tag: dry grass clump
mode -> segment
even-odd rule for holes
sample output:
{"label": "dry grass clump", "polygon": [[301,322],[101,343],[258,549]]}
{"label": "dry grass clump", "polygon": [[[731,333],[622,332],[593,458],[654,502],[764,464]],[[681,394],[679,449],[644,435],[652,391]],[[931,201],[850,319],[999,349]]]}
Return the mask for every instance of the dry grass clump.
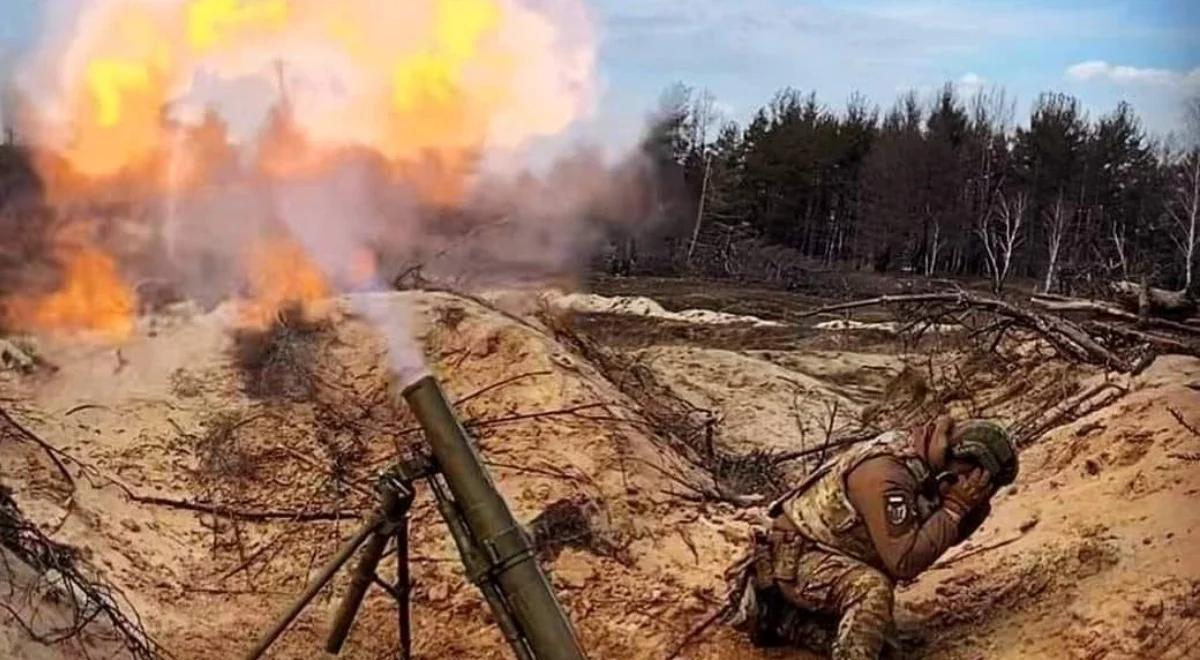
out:
{"label": "dry grass clump", "polygon": [[332,323],[326,319],[313,320],[307,316],[298,305],[282,310],[272,324],[265,329],[243,329],[236,332],[234,339],[235,359],[242,371],[245,392],[253,398],[269,400],[300,402],[313,400],[317,390],[317,372],[323,347],[333,333]]}

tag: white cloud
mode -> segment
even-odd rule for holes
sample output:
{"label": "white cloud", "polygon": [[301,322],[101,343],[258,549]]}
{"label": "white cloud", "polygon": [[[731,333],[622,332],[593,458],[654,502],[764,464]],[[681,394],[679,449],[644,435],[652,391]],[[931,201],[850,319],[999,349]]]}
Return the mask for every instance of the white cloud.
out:
{"label": "white cloud", "polygon": [[959,77],[955,82],[956,87],[961,93],[971,94],[985,87],[990,82],[985,77],[973,72],[969,72]]}
{"label": "white cloud", "polygon": [[1085,81],[1107,81],[1120,85],[1148,85],[1170,87],[1200,87],[1200,67],[1185,72],[1154,68],[1141,68],[1123,65],[1115,65],[1102,60],[1092,60],[1075,64],[1066,69],[1066,75],[1074,80]]}

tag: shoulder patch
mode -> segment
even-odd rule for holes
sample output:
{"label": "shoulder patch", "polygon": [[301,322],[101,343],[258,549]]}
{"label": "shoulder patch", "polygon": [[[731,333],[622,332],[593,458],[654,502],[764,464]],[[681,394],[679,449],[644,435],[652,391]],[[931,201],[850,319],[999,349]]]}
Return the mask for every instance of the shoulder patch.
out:
{"label": "shoulder patch", "polygon": [[885,505],[885,511],[889,523],[895,526],[900,526],[906,523],[913,514],[912,507],[905,496],[897,494],[890,494],[886,496]]}

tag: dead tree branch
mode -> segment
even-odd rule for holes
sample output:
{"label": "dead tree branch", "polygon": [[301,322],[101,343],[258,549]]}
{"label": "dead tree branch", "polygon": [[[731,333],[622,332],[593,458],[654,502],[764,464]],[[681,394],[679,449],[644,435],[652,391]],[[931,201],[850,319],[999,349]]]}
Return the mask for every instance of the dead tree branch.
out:
{"label": "dead tree branch", "polygon": [[731,607],[727,604],[712,612],[704,619],[691,628],[687,634],[679,641],[667,655],[665,660],[673,660],[679,656],[686,648],[702,636],[702,634],[727,615]]}
{"label": "dead tree branch", "polygon": [[[0,567],[9,573],[5,578],[11,578],[14,568],[6,558],[13,557],[33,571],[39,581],[30,597],[37,598],[36,592],[41,590],[43,598],[54,598],[70,610],[70,621],[44,630],[23,618],[17,608],[4,604],[3,608],[16,624],[35,641],[50,646],[63,644],[93,633],[121,644],[128,656],[137,660],[153,660],[171,655],[147,633],[136,611],[125,596],[114,586],[98,578],[89,577],[80,563],[80,554],[76,549],[53,540],[24,518],[8,490],[0,486],[0,545],[6,559]],[[109,630],[96,630],[94,622],[102,622]]]}
{"label": "dead tree branch", "polygon": [[1038,295],[1031,298],[1031,303],[1043,309],[1050,311],[1065,313],[1076,312],[1088,312],[1110,317],[1137,324],[1144,324],[1191,335],[1200,335],[1200,328],[1186,323],[1151,316],[1144,318],[1137,314],[1101,301],[1086,299],[1067,298],[1059,296]]}
{"label": "dead tree branch", "polygon": [[1192,345],[1167,337],[1106,323],[1092,321],[1085,324],[1087,329],[1097,334],[1108,334],[1120,336],[1138,342],[1144,343],[1165,353],[1196,356],[1200,357],[1200,346]]}
{"label": "dead tree branch", "polygon": [[455,401],[455,406],[460,406],[487,393],[500,389],[519,381],[527,379],[550,375],[552,372],[543,370],[519,374],[489,385],[462,397]]}
{"label": "dead tree branch", "polygon": [[362,513],[357,511],[281,510],[261,510],[243,509],[207,502],[139,495],[131,491],[125,491],[128,498],[134,502],[208,514],[251,522],[263,522],[281,520],[297,522],[336,521],[361,518]]}
{"label": "dead tree branch", "polygon": [[866,431],[840,438],[827,441],[820,446],[797,451],[776,453],[772,458],[776,464],[800,459],[825,453],[831,449],[843,448],[871,440],[879,434],[874,431]]}
{"label": "dead tree branch", "polygon": [[[1039,411],[1034,415],[1023,420],[1016,427],[1018,445],[1025,445],[1053,429],[1068,423],[1073,419],[1079,419],[1113,402],[1128,393],[1127,388],[1112,382],[1103,382],[1087,390],[1064,403],[1052,409],[1049,415],[1039,423],[1045,411]],[[1096,398],[1107,390],[1112,390],[1103,397],[1098,399],[1085,409],[1080,406]]]}

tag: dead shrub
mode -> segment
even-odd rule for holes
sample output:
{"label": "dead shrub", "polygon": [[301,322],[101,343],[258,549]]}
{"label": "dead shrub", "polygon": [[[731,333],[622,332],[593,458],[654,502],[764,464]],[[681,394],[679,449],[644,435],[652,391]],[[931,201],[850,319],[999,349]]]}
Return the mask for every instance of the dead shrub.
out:
{"label": "dead shrub", "polygon": [[195,439],[194,451],[197,458],[197,475],[201,481],[213,484],[226,484],[244,482],[255,479],[258,469],[258,456],[240,439],[239,430],[261,417],[248,415],[241,411],[222,411],[214,414],[204,422],[205,433]]}
{"label": "dead shrub", "polygon": [[309,318],[299,306],[292,306],[283,310],[267,329],[244,329],[237,331],[234,337],[234,348],[236,361],[242,371],[245,392],[252,398],[300,402],[313,400],[317,389],[317,370],[322,347],[331,336],[333,331],[331,322],[325,319],[314,320]]}
{"label": "dead shrub", "polygon": [[624,562],[628,560],[626,551],[610,537],[604,519],[603,510],[599,503],[584,494],[552,502],[529,523],[529,528],[539,559],[544,563],[551,563],[568,547],[590,552],[598,556],[608,557]]}

